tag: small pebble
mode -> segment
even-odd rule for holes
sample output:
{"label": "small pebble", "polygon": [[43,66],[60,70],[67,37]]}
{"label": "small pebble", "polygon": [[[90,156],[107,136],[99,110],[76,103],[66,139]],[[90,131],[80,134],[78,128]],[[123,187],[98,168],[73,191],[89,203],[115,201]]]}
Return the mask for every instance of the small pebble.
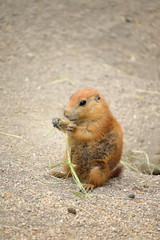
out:
{"label": "small pebble", "polygon": [[128,23],[132,23],[133,21],[133,20],[130,16],[126,16],[125,19],[126,22]]}
{"label": "small pebble", "polygon": [[135,198],[135,194],[133,193],[132,193],[128,195],[129,198],[134,199]]}
{"label": "small pebble", "polygon": [[73,208],[68,208],[68,212],[73,214],[76,215],[76,210]]}

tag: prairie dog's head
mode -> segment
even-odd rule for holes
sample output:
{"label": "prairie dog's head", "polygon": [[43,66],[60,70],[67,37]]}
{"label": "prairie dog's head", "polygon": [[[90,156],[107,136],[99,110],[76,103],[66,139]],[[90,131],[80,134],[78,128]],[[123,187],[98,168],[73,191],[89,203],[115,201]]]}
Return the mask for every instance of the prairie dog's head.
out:
{"label": "prairie dog's head", "polygon": [[105,113],[105,117],[108,110],[108,106],[103,95],[97,90],[93,89],[83,89],[78,91],[71,96],[69,101],[65,109],[64,114],[70,121],[80,122],[87,121],[93,121],[100,118],[103,118]]}

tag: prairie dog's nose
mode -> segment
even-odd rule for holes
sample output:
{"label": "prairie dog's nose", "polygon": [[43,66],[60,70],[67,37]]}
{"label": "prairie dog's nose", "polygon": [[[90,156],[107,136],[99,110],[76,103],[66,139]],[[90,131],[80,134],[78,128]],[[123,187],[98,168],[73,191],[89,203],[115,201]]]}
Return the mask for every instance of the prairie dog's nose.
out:
{"label": "prairie dog's nose", "polygon": [[64,112],[64,116],[67,118],[70,116],[69,111],[65,110]]}

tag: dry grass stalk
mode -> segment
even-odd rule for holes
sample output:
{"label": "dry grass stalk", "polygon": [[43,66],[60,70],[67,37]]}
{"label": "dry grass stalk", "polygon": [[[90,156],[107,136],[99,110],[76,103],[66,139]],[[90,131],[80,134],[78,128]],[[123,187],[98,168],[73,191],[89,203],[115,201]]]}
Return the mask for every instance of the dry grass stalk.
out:
{"label": "dry grass stalk", "polygon": [[16,135],[3,132],[0,132],[0,134],[13,137],[20,138],[24,138],[22,136],[18,136]]}
{"label": "dry grass stalk", "polygon": [[75,82],[74,84],[73,81],[72,82],[69,78],[65,77],[67,78],[57,79],[59,80],[55,80],[51,83],[54,84],[59,83],[66,82],[73,86],[75,86]]}
{"label": "dry grass stalk", "polygon": [[140,89],[137,89],[136,91],[144,93],[152,94],[156,94],[160,95],[160,92],[158,91],[153,91]]}
{"label": "dry grass stalk", "polygon": [[[144,170],[143,169],[143,173],[151,175],[154,173],[154,169],[156,169],[160,170],[160,166],[157,165],[150,162],[148,155],[146,152],[139,150],[133,150],[131,154],[125,155],[122,158],[122,162],[125,168],[129,170],[130,170],[141,173],[142,171],[140,170],[142,165],[144,165],[146,166],[146,170]],[[143,157],[139,158],[138,154],[142,156]],[[144,158],[144,159],[141,158],[145,157]]]}

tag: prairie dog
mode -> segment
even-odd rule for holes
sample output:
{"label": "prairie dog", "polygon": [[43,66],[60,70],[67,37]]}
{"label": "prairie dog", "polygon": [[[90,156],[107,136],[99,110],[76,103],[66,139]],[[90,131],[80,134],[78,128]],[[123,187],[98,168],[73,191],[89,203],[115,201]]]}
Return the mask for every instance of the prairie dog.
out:
{"label": "prairie dog", "polygon": [[[123,133],[120,125],[112,114],[106,101],[104,96],[98,90],[92,89],[84,89],[78,91],[71,96],[65,109],[64,114],[67,119],[66,121],[56,118],[52,120],[53,126],[67,134],[69,147],[71,151],[71,162],[76,165],[75,170],[79,178],[84,184],[85,189],[88,191],[105,184],[109,178],[119,176],[122,170],[121,164],[119,164],[122,152],[123,140]],[[49,173],[55,176],[64,178],[72,176],[68,165],[64,165],[64,173],[53,171]],[[67,160],[67,155],[65,153],[64,160]]]}

